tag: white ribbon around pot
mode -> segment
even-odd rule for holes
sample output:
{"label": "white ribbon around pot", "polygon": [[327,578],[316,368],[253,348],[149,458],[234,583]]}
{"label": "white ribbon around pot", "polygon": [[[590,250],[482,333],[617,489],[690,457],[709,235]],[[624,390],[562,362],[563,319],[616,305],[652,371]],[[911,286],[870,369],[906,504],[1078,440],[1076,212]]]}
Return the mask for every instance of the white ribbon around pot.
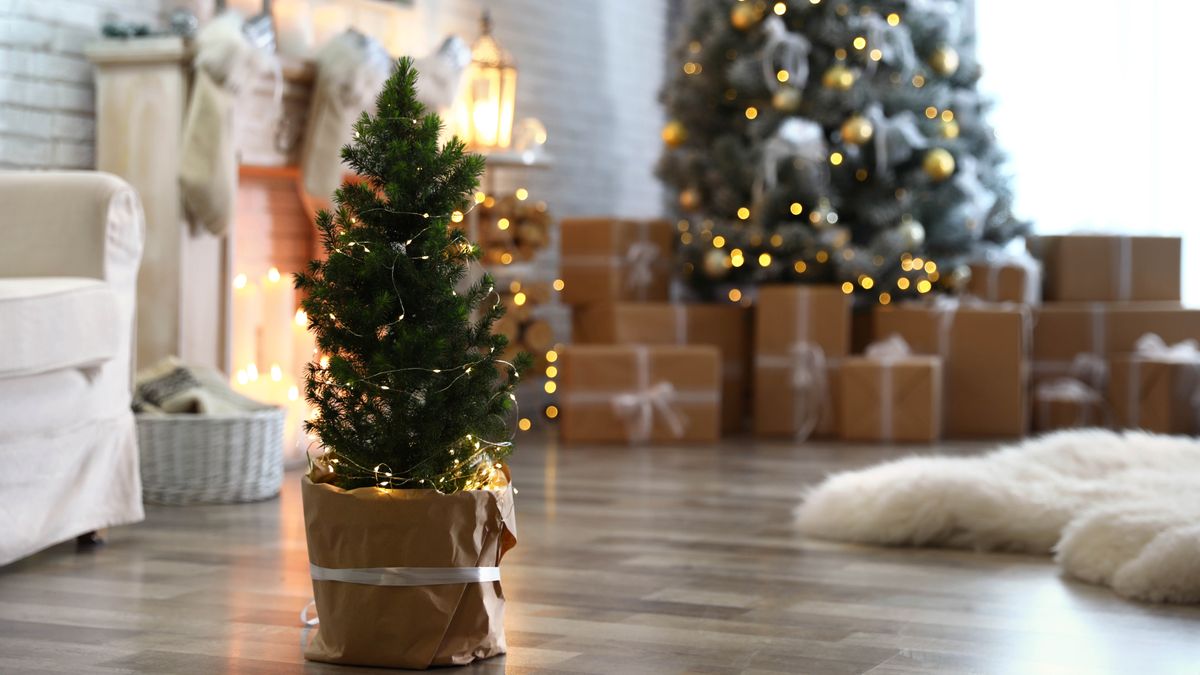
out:
{"label": "white ribbon around pot", "polygon": [[868,345],[864,353],[865,357],[874,360],[879,367],[880,379],[880,395],[878,403],[880,414],[880,440],[888,442],[894,438],[894,366],[897,361],[911,355],[912,351],[907,342],[898,334],[893,334],[887,338]]}
{"label": "white ribbon around pot", "polygon": [[[496,582],[501,580],[499,566],[487,567],[389,567],[367,568],[327,568],[310,563],[311,578],[315,581],[331,581],[366,585],[404,587]],[[315,601],[310,601],[301,612],[300,619],[304,626],[319,626],[319,618],[310,614],[315,608]]]}

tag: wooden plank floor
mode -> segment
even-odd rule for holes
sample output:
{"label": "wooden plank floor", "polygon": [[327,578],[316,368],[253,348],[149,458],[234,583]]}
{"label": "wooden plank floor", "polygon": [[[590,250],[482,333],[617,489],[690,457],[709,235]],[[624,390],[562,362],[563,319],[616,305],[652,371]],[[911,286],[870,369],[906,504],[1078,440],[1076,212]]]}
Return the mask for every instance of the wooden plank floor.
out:
{"label": "wooden plank floor", "polygon": [[[719,448],[567,448],[528,438],[513,463],[517,480],[520,542],[503,566],[510,654],[463,670],[473,673],[960,673],[1200,673],[1200,608],[1140,605],[1121,600],[1106,590],[1062,579],[1047,558],[958,552],[873,549],[809,541],[796,534],[791,515],[803,488],[828,472],[862,466],[912,451],[901,449],[732,441]],[[380,672],[304,663],[297,615],[311,595],[296,475],[289,475],[282,498],[247,506],[150,508],[146,523],[110,531],[110,545],[91,554],[75,554],[72,545],[62,545],[0,570],[0,673],[201,673]],[[975,452],[982,447],[957,446],[946,451]]]}

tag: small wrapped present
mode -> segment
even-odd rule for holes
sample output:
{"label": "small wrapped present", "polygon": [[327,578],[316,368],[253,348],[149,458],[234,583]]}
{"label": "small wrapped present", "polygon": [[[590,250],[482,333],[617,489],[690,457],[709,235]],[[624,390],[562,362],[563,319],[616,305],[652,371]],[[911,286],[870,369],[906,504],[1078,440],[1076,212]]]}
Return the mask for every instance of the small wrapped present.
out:
{"label": "small wrapped present", "polygon": [[1041,382],[1033,389],[1033,427],[1035,431],[1042,432],[1062,429],[1107,426],[1108,422],[1107,406],[1102,395],[1097,387],[1078,377],[1056,377]]}
{"label": "small wrapped present", "polygon": [[620,344],[683,345],[712,345],[721,353],[722,398],[722,429],[727,432],[741,431],[746,417],[750,323],[750,309],[734,305],[665,303],[648,302],[594,305],[577,314],[575,325],[575,343],[580,344],[589,338],[607,338],[598,341]]}
{"label": "small wrapped present", "polygon": [[1150,333],[1140,338],[1133,353],[1115,356],[1110,360],[1109,399],[1116,425],[1121,428],[1132,428],[1167,434],[1197,434],[1197,406],[1200,402],[1200,348],[1193,338],[1168,346],[1159,335]]}
{"label": "small wrapped present", "polygon": [[674,226],[667,220],[628,220],[605,218],[577,218],[563,220],[561,224],[561,277],[564,283],[562,294],[563,302],[574,305],[625,300],[664,301],[668,300],[673,247],[676,235]]}
{"label": "small wrapped present", "polygon": [[948,438],[977,438],[1022,436],[1028,431],[1027,377],[1029,334],[1032,324],[1028,307],[1010,304],[962,303],[950,298],[941,298],[936,302],[887,306],[875,309],[875,336],[901,335],[915,353],[941,356],[944,376],[944,436]]}
{"label": "small wrapped present", "polygon": [[755,317],[755,337],[753,412],[755,433],[764,436],[793,436],[802,440],[810,435],[830,436],[836,433],[836,380],[830,372],[850,350],[851,300],[839,287],[819,285],[765,285],[759,288]]}
{"label": "small wrapped present", "polygon": [[1181,241],[1179,237],[1154,236],[1081,235],[1032,237],[1027,244],[1032,254],[1043,262],[1045,274],[1044,299],[1050,301],[1177,301],[1181,298]]}
{"label": "small wrapped present", "polygon": [[565,443],[711,443],[719,438],[721,389],[719,351],[711,346],[577,345],[567,347],[561,352],[560,399],[560,435]]}
{"label": "small wrapped present", "polygon": [[894,442],[932,442],[940,438],[942,423],[942,382],[941,361],[938,356],[915,356],[901,337],[895,336],[869,346],[864,357],[846,357],[840,363],[838,400],[839,436],[845,440]]}
{"label": "small wrapped present", "polygon": [[1041,269],[1038,261],[1027,255],[1011,255],[996,253],[970,263],[969,268],[971,272],[967,288],[968,294],[985,301],[994,302],[1011,302],[1035,305],[1041,302]]}

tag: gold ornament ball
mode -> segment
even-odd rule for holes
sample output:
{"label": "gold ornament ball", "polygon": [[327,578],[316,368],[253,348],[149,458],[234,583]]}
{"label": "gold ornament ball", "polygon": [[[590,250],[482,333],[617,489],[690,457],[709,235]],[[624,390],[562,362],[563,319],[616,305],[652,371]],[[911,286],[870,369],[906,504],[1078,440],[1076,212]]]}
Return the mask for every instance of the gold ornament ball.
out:
{"label": "gold ornament ball", "polygon": [[949,275],[942,277],[944,285],[949,289],[958,292],[965,291],[971,279],[971,271],[969,267],[965,265],[960,265],[953,270]]}
{"label": "gold ornament ball", "polygon": [[761,2],[754,0],[744,0],[734,5],[730,14],[730,22],[737,30],[746,31],[752,28],[760,22],[764,16],[765,12],[765,5]]}
{"label": "gold ornament ball", "polygon": [[703,261],[703,270],[706,276],[711,279],[717,279],[723,277],[727,272],[728,267],[726,253],[722,250],[713,248],[706,252]]}
{"label": "gold ornament ball", "polygon": [[861,115],[854,115],[845,121],[841,128],[841,133],[844,140],[853,145],[859,145],[867,142],[872,138],[874,130],[872,124],[868,119]]}
{"label": "gold ornament ball", "polygon": [[676,120],[672,120],[663,128],[661,136],[663,141],[668,147],[675,148],[682,144],[687,138],[687,132],[682,123]]}
{"label": "gold ornament ball", "polygon": [[943,122],[941,131],[943,138],[952,139],[958,138],[960,133],[960,129],[957,121],[953,120]]}
{"label": "gold ornament ball", "polygon": [[697,190],[693,188],[687,188],[680,192],[678,200],[680,207],[686,211],[692,211],[699,207],[700,203],[700,196]]}
{"label": "gold ornament ball", "polygon": [[956,72],[960,63],[959,53],[952,47],[948,46],[941,46],[932,53],[929,58],[929,64],[936,72],[943,76],[951,76]]}
{"label": "gold ornament ball", "polygon": [[795,87],[782,87],[772,96],[772,105],[777,111],[788,113],[792,113],[798,110],[801,103],[801,94]]}
{"label": "gold ornament ball", "polygon": [[948,178],[954,173],[956,164],[954,157],[951,153],[943,148],[934,148],[925,153],[923,164],[923,168],[927,175],[935,181],[939,182]]}
{"label": "gold ornament ball", "polygon": [[854,84],[856,78],[854,72],[842,65],[838,64],[830,67],[822,76],[822,85],[826,88],[841,91],[849,90]]}

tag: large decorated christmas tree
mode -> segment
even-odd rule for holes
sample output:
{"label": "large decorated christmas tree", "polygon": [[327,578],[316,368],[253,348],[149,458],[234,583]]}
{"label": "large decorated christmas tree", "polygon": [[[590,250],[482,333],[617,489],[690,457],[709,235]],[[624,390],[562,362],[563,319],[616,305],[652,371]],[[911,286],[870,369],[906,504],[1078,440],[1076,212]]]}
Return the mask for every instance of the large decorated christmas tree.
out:
{"label": "large decorated christmas tree", "polygon": [[308,295],[302,303],[323,358],[309,365],[305,393],[318,415],[306,424],[325,450],[321,460],[339,487],[430,488],[447,493],[486,486],[510,451],[516,380],[530,358],[522,353],[511,362],[501,358],[508,341],[491,330],[505,308],[489,274],[470,284],[468,273],[482,253],[454,223],[462,222],[484,167],[484,157],[468,153],[459,138],[440,145],[441,120],[416,99],[416,71],[405,57],[379,94],[375,115],[364,114],[355,126],[354,139],[341,154],[362,180],[344,183],[335,196],[336,210],[317,215],[327,257],[297,276],[297,288]]}
{"label": "large decorated christmas tree", "polygon": [[662,92],[668,115],[659,174],[678,199],[680,239],[685,278],[699,296],[741,298],[746,289],[762,282],[841,282],[844,290],[886,303],[911,295],[962,287],[969,272],[963,262],[1022,233],[1026,227],[1010,213],[1011,197],[1002,168],[1004,158],[984,117],[986,104],[975,87],[980,73],[959,3],[954,0],[697,0],[686,3],[687,17],[674,55],[678,66]]}

